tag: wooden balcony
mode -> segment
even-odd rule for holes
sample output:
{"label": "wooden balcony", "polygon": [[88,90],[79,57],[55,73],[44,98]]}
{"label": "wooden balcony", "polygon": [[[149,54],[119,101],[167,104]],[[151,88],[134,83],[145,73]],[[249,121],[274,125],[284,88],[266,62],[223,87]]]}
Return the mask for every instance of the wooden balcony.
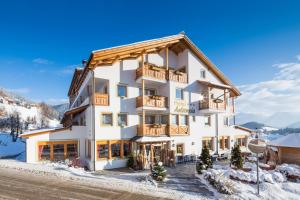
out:
{"label": "wooden balcony", "polygon": [[167,70],[164,68],[156,67],[148,65],[144,65],[144,67],[139,67],[136,71],[136,79],[141,78],[139,77],[144,77],[156,79],[164,81],[166,80]]}
{"label": "wooden balcony", "polygon": [[95,93],[94,98],[94,104],[97,106],[109,106],[109,95],[107,94]]}
{"label": "wooden balcony", "polygon": [[188,126],[180,125],[169,125],[168,128],[168,132],[170,136],[188,135],[189,133],[189,128]]}
{"label": "wooden balcony", "polygon": [[188,77],[186,73],[181,72],[174,70],[169,70],[168,73],[168,80],[174,81],[182,83],[186,83],[188,82],[188,78],[186,77]]}
{"label": "wooden balcony", "polygon": [[146,124],[142,125],[138,125],[138,129],[137,130],[138,136],[160,136],[167,135],[167,125],[161,125],[149,124]]}
{"label": "wooden balcony", "polygon": [[[137,128],[138,134],[138,136],[166,136],[164,135],[173,136],[180,136],[189,135],[189,126],[185,126],[179,125],[181,126],[175,125],[161,125],[149,124],[146,124],[142,125],[138,125],[138,130]],[[143,126],[144,128],[144,129],[142,128]]]}
{"label": "wooden balcony", "polygon": [[225,102],[222,102],[218,103],[211,99],[204,101],[200,101],[199,106],[199,110],[204,110],[208,109],[220,111],[225,111],[226,107],[225,106]]}
{"label": "wooden balcony", "polygon": [[161,96],[144,96],[144,102],[142,96],[138,96],[136,99],[136,106],[137,108],[141,107],[145,107],[160,108],[167,108],[167,104],[168,102],[167,97]]}

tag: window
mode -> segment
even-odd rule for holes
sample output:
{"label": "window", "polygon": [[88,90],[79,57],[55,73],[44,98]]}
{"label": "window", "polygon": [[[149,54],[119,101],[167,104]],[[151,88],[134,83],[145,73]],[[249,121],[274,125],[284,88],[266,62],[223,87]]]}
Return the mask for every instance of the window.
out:
{"label": "window", "polygon": [[118,115],[118,125],[121,126],[127,126],[127,114],[125,113],[121,113],[119,114]]}
{"label": "window", "polygon": [[206,138],[202,140],[202,148],[206,147],[205,146],[211,150],[213,150],[213,146],[211,145],[213,145],[212,140],[212,138]]}
{"label": "window", "polygon": [[167,115],[162,115],[160,118],[160,123],[163,124],[168,124],[169,118],[168,120],[169,116]]}
{"label": "window", "polygon": [[205,70],[201,70],[200,73],[200,77],[203,79],[207,78],[206,77],[206,71]]}
{"label": "window", "polygon": [[176,147],[176,153],[179,155],[183,155],[183,144],[177,144]]}
{"label": "window", "polygon": [[205,115],[204,120],[206,126],[210,126],[211,124],[211,116],[206,116]]}
{"label": "window", "polygon": [[130,153],[130,147],[129,142],[124,142],[123,145],[123,155],[124,157],[128,157]]}
{"label": "window", "polygon": [[63,161],[64,159],[64,144],[54,144],[53,147],[53,157],[54,161]]}
{"label": "window", "polygon": [[155,124],[155,116],[153,115],[146,115],[145,118],[145,124]]}
{"label": "window", "polygon": [[50,160],[50,145],[39,145],[39,160]]}
{"label": "window", "polygon": [[187,115],[184,115],[180,116],[180,125],[186,125],[184,126],[188,125],[188,116]]}
{"label": "window", "polygon": [[97,146],[98,154],[98,158],[101,159],[108,159],[109,149],[109,145],[107,144],[98,144]]}
{"label": "window", "polygon": [[176,88],[176,99],[180,99],[183,100],[183,89],[179,88]]}
{"label": "window", "polygon": [[[145,89],[144,93],[145,92],[144,94],[147,96],[152,96],[156,95],[156,90],[154,89]],[[142,90],[140,87],[139,91],[139,95],[142,96]]]}
{"label": "window", "polygon": [[112,158],[119,158],[121,155],[121,143],[119,142],[117,143],[115,143],[111,144],[111,154]]}
{"label": "window", "polygon": [[78,157],[78,151],[77,144],[67,144],[67,158],[72,160],[73,159]]}
{"label": "window", "polygon": [[110,113],[108,114],[102,114],[102,125],[111,125],[112,127],[113,123],[112,114]]}
{"label": "window", "polygon": [[125,85],[118,85],[118,96],[121,97],[127,97],[127,86]]}
{"label": "window", "polygon": [[171,115],[171,121],[172,125],[178,125],[178,116],[176,115]]}

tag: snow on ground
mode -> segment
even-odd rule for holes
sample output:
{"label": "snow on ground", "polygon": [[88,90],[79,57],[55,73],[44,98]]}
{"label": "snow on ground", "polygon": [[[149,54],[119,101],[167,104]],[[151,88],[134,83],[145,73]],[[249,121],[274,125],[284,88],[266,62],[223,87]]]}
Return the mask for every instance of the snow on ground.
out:
{"label": "snow on ground", "polygon": [[[287,171],[291,174],[297,175],[300,174],[300,167],[296,165],[292,165],[284,164],[278,167],[274,170],[268,171],[259,169],[260,177],[259,175],[260,185],[260,196],[257,196],[256,173],[256,165],[253,163],[246,163],[245,167],[253,169],[249,172],[245,172],[240,170],[233,170],[228,166],[214,165],[214,168],[208,170],[203,174],[210,173],[216,176],[221,177],[226,180],[231,182],[234,191],[234,195],[226,195],[218,193],[212,186],[209,186],[212,191],[213,189],[218,199],[250,199],[269,199],[276,200],[289,199],[293,199],[297,200],[300,199],[300,182],[293,182],[287,181],[287,179],[282,171]],[[203,175],[197,175],[200,179],[208,185],[211,185],[206,181],[204,180]],[[243,181],[233,180],[228,177],[231,176],[239,179]],[[252,184],[244,182],[245,181],[252,182]]]}
{"label": "snow on ground", "polygon": [[0,158],[15,157],[17,156],[19,160],[24,160],[25,150],[25,144],[22,140],[21,138],[17,138],[16,142],[13,142],[11,135],[7,133],[0,133]]}
{"label": "snow on ground", "polygon": [[202,196],[174,190],[154,187],[154,184],[145,181],[145,177],[149,175],[149,171],[127,172],[123,172],[111,170],[107,170],[96,172],[88,172],[81,168],[68,167],[68,166],[62,163],[45,163],[31,164],[15,160],[0,159],[0,168],[10,168],[19,170],[23,172],[30,173],[39,176],[53,176],[64,179],[69,179],[82,182],[89,184],[98,186],[109,189],[122,190],[135,193],[139,193],[147,195],[160,197],[164,198],[179,199],[195,200],[204,199],[208,199]]}

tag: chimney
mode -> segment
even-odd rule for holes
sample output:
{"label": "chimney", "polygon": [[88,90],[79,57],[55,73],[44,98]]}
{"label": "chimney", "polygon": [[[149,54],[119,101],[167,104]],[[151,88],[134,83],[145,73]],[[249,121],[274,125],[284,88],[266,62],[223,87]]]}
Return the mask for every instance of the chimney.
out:
{"label": "chimney", "polygon": [[87,62],[88,61],[84,59],[83,61],[82,59],[82,66],[85,67],[85,66]]}

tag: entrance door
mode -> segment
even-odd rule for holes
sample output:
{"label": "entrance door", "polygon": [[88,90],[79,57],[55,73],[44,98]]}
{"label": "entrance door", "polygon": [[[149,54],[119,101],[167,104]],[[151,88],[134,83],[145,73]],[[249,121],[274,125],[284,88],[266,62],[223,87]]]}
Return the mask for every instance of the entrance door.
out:
{"label": "entrance door", "polygon": [[154,146],[154,159],[155,157],[154,161],[157,162],[161,161],[161,146]]}

